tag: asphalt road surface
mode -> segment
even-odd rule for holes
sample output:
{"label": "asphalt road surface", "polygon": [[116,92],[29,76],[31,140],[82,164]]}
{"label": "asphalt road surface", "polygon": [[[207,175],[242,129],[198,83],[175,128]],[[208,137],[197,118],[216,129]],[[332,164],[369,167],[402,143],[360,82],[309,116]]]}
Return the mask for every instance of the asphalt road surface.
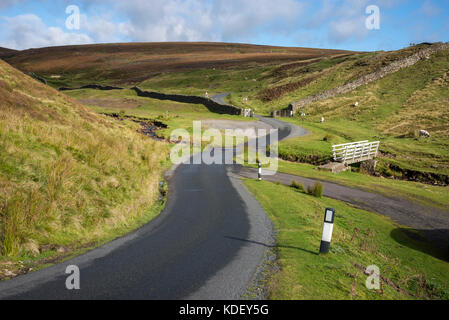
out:
{"label": "asphalt road surface", "polygon": [[211,97],[211,101],[212,100],[217,103],[224,105],[226,105],[227,104],[224,99],[231,94],[229,93],[223,93],[221,94],[217,94]]}
{"label": "asphalt road surface", "polygon": [[[257,201],[245,191],[238,178],[234,178],[231,173],[233,165],[198,165],[188,164],[177,167],[169,181],[169,196],[167,204],[160,216],[137,231],[83,255],[60,264],[6,281],[0,283],[0,299],[206,299],[239,299],[245,294],[248,286],[255,275],[268,247],[273,244],[272,225]],[[308,133],[299,127],[274,119],[261,118],[261,120],[279,129],[280,140]],[[67,290],[65,283],[68,276],[65,272],[68,265],[77,265],[80,270],[81,290]]]}

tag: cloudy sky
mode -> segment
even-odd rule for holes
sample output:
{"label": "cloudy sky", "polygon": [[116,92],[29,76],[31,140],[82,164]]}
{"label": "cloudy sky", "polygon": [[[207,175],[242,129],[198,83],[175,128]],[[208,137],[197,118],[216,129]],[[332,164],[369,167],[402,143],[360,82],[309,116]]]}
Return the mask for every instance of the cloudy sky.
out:
{"label": "cloudy sky", "polygon": [[[24,49],[59,45],[135,41],[216,41],[291,46],[361,50],[390,50],[404,47],[412,43],[443,41],[449,41],[449,0],[315,0],[311,1],[297,0],[28,0],[0,0],[0,46],[17,49]],[[380,9],[380,29],[366,28],[366,21],[374,22],[373,11],[366,9],[373,5]],[[66,12],[67,6],[76,5],[80,11],[79,29],[72,29],[74,20]],[[71,24],[67,25],[68,17]]]}

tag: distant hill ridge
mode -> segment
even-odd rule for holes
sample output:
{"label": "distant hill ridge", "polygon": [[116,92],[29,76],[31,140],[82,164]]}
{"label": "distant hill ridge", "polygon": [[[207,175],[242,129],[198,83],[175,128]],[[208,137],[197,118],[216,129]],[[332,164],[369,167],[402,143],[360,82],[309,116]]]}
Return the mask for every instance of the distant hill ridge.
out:
{"label": "distant hill ridge", "polygon": [[201,69],[211,69],[250,65],[254,63],[270,65],[292,61],[299,61],[343,55],[354,54],[355,52],[340,50],[268,46],[224,43],[136,43],[89,45],[54,47],[24,50],[17,53],[5,60],[10,64],[26,73],[33,72],[47,78],[53,76],[63,75],[70,82],[59,82],[54,86],[63,87],[75,87],[83,85],[88,81],[92,83],[100,83],[107,81],[108,85],[120,86],[129,85],[136,85],[149,78],[167,72],[178,72]]}
{"label": "distant hill ridge", "polygon": [[10,58],[19,52],[21,52],[16,50],[0,47],[0,59],[9,58]]}

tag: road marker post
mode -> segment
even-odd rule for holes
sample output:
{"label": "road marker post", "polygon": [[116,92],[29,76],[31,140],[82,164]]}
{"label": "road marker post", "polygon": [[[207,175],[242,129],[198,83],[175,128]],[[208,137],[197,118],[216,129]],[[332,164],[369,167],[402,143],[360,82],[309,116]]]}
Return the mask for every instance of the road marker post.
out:
{"label": "road marker post", "polygon": [[258,180],[261,181],[262,179],[262,166],[260,161],[258,159]]}
{"label": "road marker post", "polygon": [[324,221],[322,238],[320,248],[320,253],[329,253],[333,230],[335,215],[335,209],[331,208],[327,208],[325,211],[325,217]]}

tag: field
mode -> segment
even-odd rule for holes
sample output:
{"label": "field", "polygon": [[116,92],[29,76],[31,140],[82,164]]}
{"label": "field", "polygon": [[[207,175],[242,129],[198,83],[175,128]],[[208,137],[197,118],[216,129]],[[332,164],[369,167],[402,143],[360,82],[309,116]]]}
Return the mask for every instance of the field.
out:
{"label": "field", "polygon": [[[402,300],[425,299],[449,299],[449,284],[448,280],[449,264],[440,258],[445,254],[436,250],[420,239],[419,234],[414,230],[402,227],[381,215],[354,208],[342,202],[325,198],[316,198],[298,191],[292,188],[262,181],[246,180],[246,185],[262,205],[274,223],[274,227],[278,232],[275,250],[278,259],[274,268],[279,268],[278,272],[268,277],[266,285],[270,299],[301,300],[305,299],[320,300],[381,300],[398,299]],[[336,217],[330,255],[318,255],[325,209],[329,207],[336,208]],[[365,283],[368,277],[365,269],[374,265],[380,269],[381,285],[380,290],[368,290]]]}

